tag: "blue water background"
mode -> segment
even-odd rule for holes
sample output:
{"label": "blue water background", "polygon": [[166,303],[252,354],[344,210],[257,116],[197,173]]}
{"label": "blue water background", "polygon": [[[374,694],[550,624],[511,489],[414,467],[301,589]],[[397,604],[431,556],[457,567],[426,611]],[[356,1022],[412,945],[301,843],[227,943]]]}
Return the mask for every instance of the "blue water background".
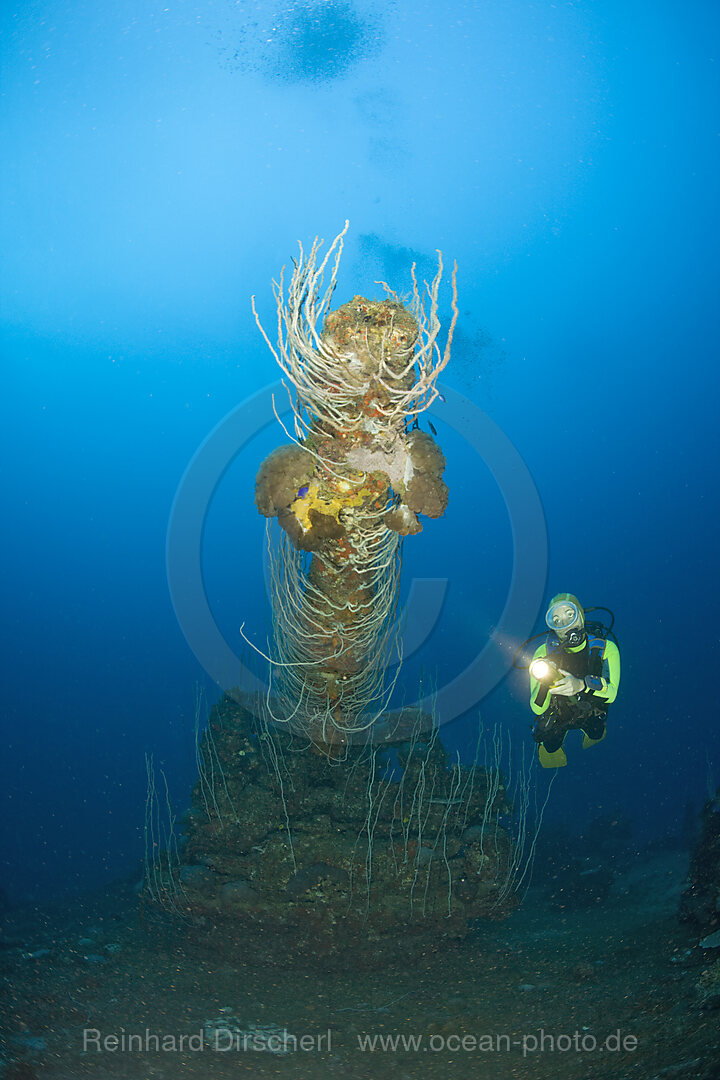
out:
{"label": "blue water background", "polygon": [[[192,724],[196,683],[215,693],[176,622],[166,582],[165,538],[175,491],[196,448],[229,411],[278,375],[249,308],[252,293],[270,333],[275,323],[270,280],[317,234],[330,240],[350,220],[336,299],[377,294],[380,277],[403,293],[413,259],[427,276],[438,248],[458,265],[460,317],[454,360],[442,378],[500,424],[531,471],[546,513],[550,551],[545,597],[565,588],[614,610],[624,668],[607,742],[586,755],[573,745],[548,809],[549,826],[582,824],[601,814],[625,815],[643,842],[677,831],[687,799],[698,806],[720,774],[716,680],[718,665],[718,118],[719,15],[716,3],[537,2],[324,4],[51,2],[2,7],[2,496],[3,836],[0,854],[7,890],[13,898],[49,896],[134,873],[141,855],[146,752],[154,754],[181,809],[193,777]],[[410,698],[422,668],[445,682],[476,654],[500,616],[512,569],[512,538],[503,499],[488,470],[447,425],[439,402],[432,419],[448,456],[449,512],[405,546],[403,597],[413,576],[449,579],[441,621],[404,676]],[[257,463],[285,437],[278,427],[247,446],[227,471],[208,514],[204,558],[209,601],[226,638],[240,650],[239,623],[261,647],[268,627],[262,565],[264,526],[252,503]],[[525,681],[514,674],[478,706],[486,725],[501,724],[518,746],[530,737]],[[442,732],[450,748],[470,752],[477,709]]]}

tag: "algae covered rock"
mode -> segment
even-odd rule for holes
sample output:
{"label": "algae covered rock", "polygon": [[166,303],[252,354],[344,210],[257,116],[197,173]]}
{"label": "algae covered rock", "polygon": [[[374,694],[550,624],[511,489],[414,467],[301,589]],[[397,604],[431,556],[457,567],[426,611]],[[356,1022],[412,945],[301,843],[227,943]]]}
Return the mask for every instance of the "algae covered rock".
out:
{"label": "algae covered rock", "polygon": [[249,932],[262,934],[263,950],[332,955],[411,947],[410,943],[432,948],[464,935],[472,919],[505,917],[518,905],[514,888],[522,854],[497,818],[511,811],[499,773],[450,761],[434,729],[427,730],[425,714],[415,716],[418,728],[409,738],[401,716],[392,716],[388,723],[405,741],[391,746],[371,744],[349,747],[345,761],[337,762],[315,753],[287,729],[269,726],[229,695],[212,708],[209,725],[198,747],[199,773],[175,866],[168,857],[166,870],[150,867],[144,901],[204,927],[218,941],[247,945]]}

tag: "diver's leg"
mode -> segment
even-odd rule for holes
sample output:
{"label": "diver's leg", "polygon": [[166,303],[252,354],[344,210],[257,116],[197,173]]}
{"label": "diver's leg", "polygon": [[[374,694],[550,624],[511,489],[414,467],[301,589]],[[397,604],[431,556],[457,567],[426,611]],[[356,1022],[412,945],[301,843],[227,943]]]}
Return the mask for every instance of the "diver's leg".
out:
{"label": "diver's leg", "polygon": [[567,764],[567,757],[562,746],[566,731],[556,724],[551,723],[542,726],[538,725],[533,732],[534,737],[538,744],[538,756],[540,764],[545,768],[552,768],[561,767]]}
{"label": "diver's leg", "polygon": [[587,749],[602,741],[606,735],[606,716],[597,714],[583,721],[581,728],[583,734],[582,749]]}

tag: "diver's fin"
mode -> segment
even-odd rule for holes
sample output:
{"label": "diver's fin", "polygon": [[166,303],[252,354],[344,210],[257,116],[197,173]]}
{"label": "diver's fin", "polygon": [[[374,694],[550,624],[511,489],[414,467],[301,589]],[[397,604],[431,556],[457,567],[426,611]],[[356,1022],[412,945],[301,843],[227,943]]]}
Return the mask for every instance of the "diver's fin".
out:
{"label": "diver's fin", "polygon": [[592,747],[603,741],[607,733],[607,729],[605,729],[599,739],[593,739],[583,731],[582,748],[587,749]]}
{"label": "diver's fin", "polygon": [[567,758],[564,750],[561,746],[553,752],[548,752],[541,743],[538,747],[538,753],[540,764],[545,768],[553,768],[565,766],[567,763]]}

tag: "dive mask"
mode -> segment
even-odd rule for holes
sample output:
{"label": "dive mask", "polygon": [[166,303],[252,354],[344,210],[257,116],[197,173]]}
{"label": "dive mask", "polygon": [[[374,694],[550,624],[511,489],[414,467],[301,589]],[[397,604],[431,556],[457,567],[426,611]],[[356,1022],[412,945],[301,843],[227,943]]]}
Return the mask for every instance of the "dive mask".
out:
{"label": "dive mask", "polygon": [[582,644],[585,638],[584,614],[579,604],[569,599],[561,599],[552,603],[546,615],[546,624],[564,648],[573,648]]}

